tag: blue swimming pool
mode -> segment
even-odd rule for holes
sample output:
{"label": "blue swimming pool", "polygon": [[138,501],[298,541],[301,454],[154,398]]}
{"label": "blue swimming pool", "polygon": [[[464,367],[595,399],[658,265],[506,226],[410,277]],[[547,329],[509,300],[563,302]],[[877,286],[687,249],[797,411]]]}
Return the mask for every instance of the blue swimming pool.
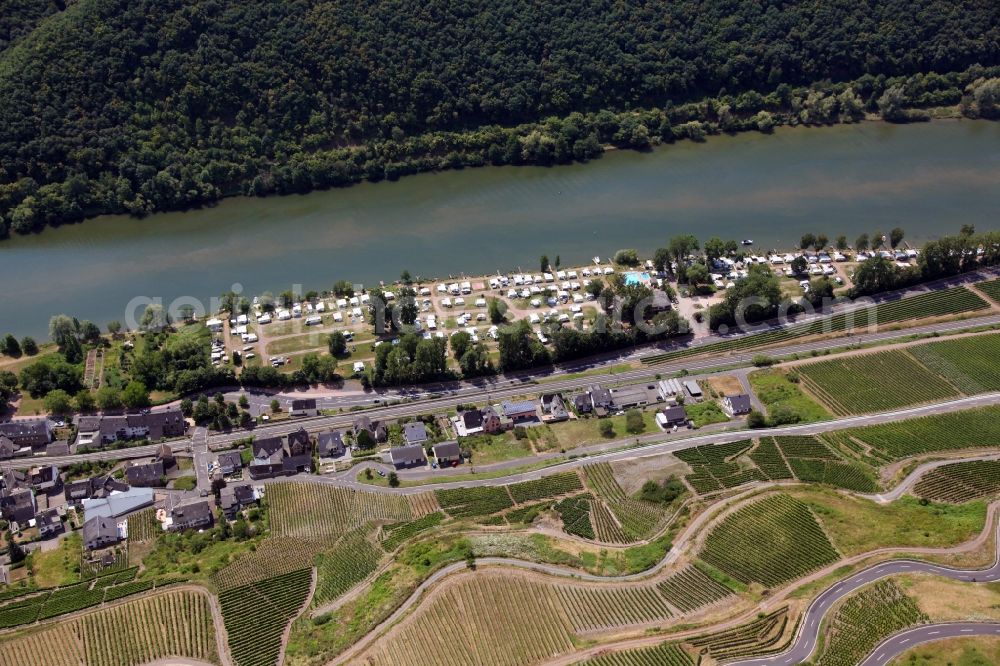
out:
{"label": "blue swimming pool", "polygon": [[651,278],[648,272],[640,272],[633,271],[624,273],[625,285],[635,285],[639,284],[646,285],[650,284]]}

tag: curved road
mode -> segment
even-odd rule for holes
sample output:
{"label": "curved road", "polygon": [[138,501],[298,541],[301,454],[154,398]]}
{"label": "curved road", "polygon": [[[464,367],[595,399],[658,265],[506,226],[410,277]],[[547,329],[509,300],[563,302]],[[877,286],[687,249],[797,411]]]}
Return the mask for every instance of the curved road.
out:
{"label": "curved road", "polygon": [[[990,568],[965,570],[953,568],[915,560],[891,560],[874,565],[832,585],[812,601],[802,618],[792,646],[783,653],[767,657],[731,662],[728,666],[788,666],[806,661],[816,647],[823,618],[837,602],[861,588],[888,576],[901,574],[926,573],[964,582],[994,582],[1000,580],[1000,541],[998,541],[997,554]],[[934,630],[933,626],[923,626],[916,629]],[[911,647],[919,642],[914,640],[906,644]],[[915,639],[921,635],[919,631],[909,638]],[[996,531],[1000,539],[1000,522]],[[878,656],[878,647],[874,655]]]}
{"label": "curved road", "polygon": [[884,666],[900,655],[918,645],[935,641],[953,638],[966,638],[976,636],[1000,636],[1000,623],[954,622],[919,626],[893,635],[881,643],[868,658],[861,662],[860,666]]}
{"label": "curved road", "polygon": [[884,493],[874,494],[863,494],[859,496],[882,504],[889,503],[897,499],[907,492],[911,487],[917,483],[924,474],[938,468],[961,463],[983,461],[993,461],[1000,460],[1000,454],[984,454],[984,455],[938,460],[922,464],[917,467],[911,472],[893,489]]}

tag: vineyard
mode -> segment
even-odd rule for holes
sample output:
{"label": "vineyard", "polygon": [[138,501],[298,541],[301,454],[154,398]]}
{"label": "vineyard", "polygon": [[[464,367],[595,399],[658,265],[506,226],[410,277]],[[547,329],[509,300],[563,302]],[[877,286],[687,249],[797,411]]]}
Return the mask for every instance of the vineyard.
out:
{"label": "vineyard", "polygon": [[576,634],[594,633],[631,625],[648,623],[667,619],[673,616],[674,612],[654,586],[648,584],[636,586],[616,585],[598,585],[584,586],[562,585],[556,586],[558,597]]}
{"label": "vineyard", "polygon": [[930,500],[954,503],[960,503],[1000,493],[1000,461],[971,461],[942,466],[927,472],[914,486],[912,491],[916,496]]}
{"label": "vineyard", "polygon": [[129,542],[146,542],[154,539],[157,535],[163,533],[160,524],[155,520],[155,508],[150,508],[131,515],[127,520],[127,534]]}
{"label": "vineyard", "polygon": [[936,373],[928,369],[904,350],[890,350],[806,364],[798,368],[804,386],[836,415],[841,416],[891,410],[911,405],[957,397],[960,395],[952,385]]}
{"label": "vineyard", "polygon": [[748,468],[732,461],[747,452],[753,445],[749,439],[735,442],[716,445],[706,445],[675,452],[676,457],[689,465],[693,472],[684,478],[693,489],[700,494],[707,493],[725,488],[732,488],[756,480],[766,480],[762,472],[755,468]]}
{"label": "vineyard", "polygon": [[801,324],[740,336],[735,336],[711,343],[643,357],[642,362],[646,364],[658,364],[709,353],[741,353],[814,335],[837,333],[921,318],[946,316],[978,311],[988,308],[989,304],[973,292],[963,287],[925,293],[904,299],[883,302],[871,308],[864,308]]}
{"label": "vineyard", "polygon": [[685,477],[686,482],[700,494],[731,488],[754,481],[797,480],[820,483],[862,492],[874,492],[878,487],[875,478],[867,468],[857,463],[843,460],[820,439],[807,436],[799,437],[763,438],[754,449],[750,440],[718,445],[707,445],[675,452],[675,456],[689,465],[693,472]]}
{"label": "vineyard", "polygon": [[136,568],[122,570],[112,570],[95,579],[59,588],[29,594],[20,599],[16,598],[0,606],[0,628],[8,628],[43,620],[78,611],[151,589],[154,585],[151,580],[135,582]]}
{"label": "vineyard", "polygon": [[1000,390],[1000,335],[990,334],[941,341],[912,347],[911,352],[920,362],[955,385],[958,389],[967,394],[974,394]]}
{"label": "vineyard", "polygon": [[482,516],[493,514],[513,506],[513,501],[506,486],[484,486],[438,490],[434,491],[442,509],[455,518]]}
{"label": "vineyard", "polygon": [[788,641],[782,641],[788,624],[788,608],[784,607],[758,618],[747,624],[728,630],[692,639],[686,642],[700,652],[709,654],[717,661],[736,659],[779,652],[784,649],[784,644]]}
{"label": "vineyard", "polygon": [[[651,537],[662,528],[668,516],[666,509],[652,503],[630,498],[624,492],[614,477],[610,463],[597,463],[585,466],[584,471],[588,487],[602,500],[606,507],[597,502],[592,512],[592,519],[597,537],[600,541],[610,543],[625,543]],[[606,515],[608,509],[614,517]]]}
{"label": "vineyard", "polygon": [[553,585],[529,583],[522,576],[484,571],[473,576],[464,576],[439,590],[418,610],[369,647],[357,662],[371,666],[396,666],[400,664],[419,664],[423,666],[446,666],[466,664],[485,666],[522,666],[572,651],[573,647],[568,624]]}
{"label": "vineyard", "polygon": [[929,621],[912,600],[892,580],[885,580],[874,584],[850,596],[832,618],[825,648],[816,661],[817,666],[852,666],[860,662],[886,637],[899,631]]}
{"label": "vineyard", "polygon": [[1000,279],[993,279],[995,280],[977,283],[976,287],[994,301],[1000,304]]}
{"label": "vineyard", "polygon": [[383,521],[398,522],[408,520],[412,517],[410,504],[405,497],[394,494],[359,492],[349,489],[302,483],[278,483],[267,487],[267,500],[270,510],[272,533],[276,536],[293,537],[303,539],[315,539],[338,538],[350,530],[370,522]]}
{"label": "vineyard", "polygon": [[752,503],[733,512],[709,533],[701,553],[702,559],[735,579],[745,583],[757,582],[768,587],[776,587],[840,559],[838,554],[806,505],[786,495],[777,494]]}
{"label": "vineyard", "polygon": [[972,448],[997,446],[1000,441],[1000,407],[987,407],[951,413],[941,414],[848,430],[843,432],[842,436],[852,437],[870,446],[872,454],[885,463],[913,456],[932,452]]}
{"label": "vineyard", "polygon": [[317,584],[312,603],[317,607],[337,598],[369,576],[377,567],[382,555],[370,541],[364,529],[351,532],[341,539],[333,549],[320,555],[317,564]]}
{"label": "vineyard", "polygon": [[282,632],[306,601],[311,584],[311,570],[304,569],[224,591],[219,596],[230,649],[236,666],[271,666],[276,663],[280,651]]}
{"label": "vineyard", "polygon": [[563,528],[566,533],[589,539],[595,539],[595,531],[591,519],[591,506],[594,501],[590,493],[562,500],[554,505],[554,509],[559,515],[563,523]]}
{"label": "vineyard", "polygon": [[409,502],[411,513],[414,518],[419,518],[432,513],[439,512],[441,508],[437,501],[436,495],[431,491],[406,496]]}
{"label": "vineyard", "polygon": [[444,518],[444,514],[440,511],[427,514],[413,521],[388,525],[383,528],[384,537],[382,543],[383,549],[388,552],[392,552],[405,541],[419,534],[440,524]]}
{"label": "vineyard", "polygon": [[257,544],[255,549],[240,556],[240,557],[211,575],[210,580],[220,592],[312,567],[317,556],[334,545],[336,539],[328,538],[323,540],[282,537],[264,539]]}
{"label": "vineyard", "polygon": [[605,654],[582,662],[577,666],[694,666],[694,661],[684,650],[674,643],[665,643],[654,647],[640,648]]}
{"label": "vineyard", "polygon": [[666,600],[675,607],[684,612],[692,612],[732,596],[733,592],[704,573],[696,566],[689,566],[656,585],[657,588]]}
{"label": "vineyard", "polygon": [[552,498],[582,490],[582,485],[579,476],[576,472],[563,472],[547,476],[540,479],[513,484],[508,486],[511,496],[516,503],[522,503],[537,500]]}
{"label": "vineyard", "polygon": [[49,666],[134,666],[171,656],[218,663],[214,624],[209,600],[206,594],[194,591],[168,591],[109,608],[88,613],[75,618],[0,639],[0,666],[20,666],[39,662],[39,656],[44,654],[44,663]]}

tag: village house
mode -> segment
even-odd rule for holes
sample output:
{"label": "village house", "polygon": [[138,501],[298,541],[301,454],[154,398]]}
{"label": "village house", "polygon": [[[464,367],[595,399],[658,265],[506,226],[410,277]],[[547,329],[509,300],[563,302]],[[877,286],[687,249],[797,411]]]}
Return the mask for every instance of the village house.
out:
{"label": "village house", "polygon": [[242,470],[242,459],[241,455],[237,450],[219,453],[217,459],[217,467],[224,476],[230,476]]}
{"label": "village house", "polygon": [[669,429],[675,427],[684,427],[688,425],[688,417],[685,408],[680,405],[676,405],[667,408],[657,413],[655,418],[658,424],[664,429]]}
{"label": "village house", "polygon": [[315,399],[297,399],[292,401],[289,413],[290,416],[295,417],[316,416],[318,414],[317,403]]}
{"label": "village house", "polygon": [[62,487],[62,480],[59,475],[58,468],[53,465],[41,465],[30,468],[28,473],[29,481],[32,488],[37,492],[47,494],[60,490]]}
{"label": "village house", "polygon": [[16,457],[25,457],[31,455],[33,452],[30,446],[19,447],[13,440],[0,434],[0,460],[10,459]]}
{"label": "village house", "polygon": [[10,440],[18,450],[27,446],[36,451],[43,451],[48,444],[53,438],[50,424],[47,419],[31,420],[32,421],[23,420],[0,423],[0,435]]}
{"label": "village house", "polygon": [[170,521],[169,530],[174,531],[179,531],[191,529],[201,529],[209,527],[213,524],[213,511],[208,501],[197,501],[192,503],[175,506],[170,512]]}
{"label": "village house", "polygon": [[341,457],[346,453],[346,448],[340,431],[329,431],[318,434],[317,442],[319,457],[323,459],[329,459]]}
{"label": "village house", "polygon": [[373,421],[367,416],[362,416],[354,420],[353,426],[355,441],[357,441],[357,435],[363,430],[367,430],[376,443],[385,443],[388,439],[388,430],[386,426],[379,421]]}
{"label": "village house", "polygon": [[76,442],[77,447],[100,448],[120,440],[146,439],[154,441],[170,437],[179,437],[185,435],[187,423],[179,409],[171,409],[165,411],[122,415],[102,416],[83,416],[78,419],[78,432]]}
{"label": "village house", "polygon": [[259,498],[254,489],[250,484],[236,484],[238,485],[226,486],[220,490],[219,505],[227,519],[234,520],[241,510],[257,502]]}
{"label": "village house", "polygon": [[39,531],[41,539],[45,539],[57,535],[64,530],[63,522],[55,509],[48,509],[35,515],[35,524]]}
{"label": "village house", "polygon": [[551,394],[543,394],[540,399],[540,405],[542,413],[542,420],[546,422],[554,422],[565,421],[570,417],[563,399],[561,395],[556,392]]}
{"label": "village house", "polygon": [[422,445],[407,445],[409,446],[392,447],[390,450],[390,459],[393,465],[398,469],[418,467],[427,465],[427,459],[424,451]]}
{"label": "village house", "polygon": [[530,401],[502,401],[501,408],[503,415],[513,423],[516,424],[524,423],[538,420],[537,410],[534,402]]}
{"label": "village house", "polygon": [[433,446],[432,449],[435,460],[439,467],[458,465],[461,461],[461,450],[458,442],[443,442]]}
{"label": "village house", "polygon": [[496,434],[503,431],[504,426],[495,409],[491,405],[481,409],[474,408],[463,411],[451,419],[456,436],[460,437],[476,435],[481,433]]}
{"label": "village house", "polygon": [[119,493],[129,490],[129,486],[125,483],[116,479],[112,475],[103,476],[99,475],[91,478],[64,483],[64,495],[68,502],[78,503],[85,499],[96,499],[105,498],[115,492]]}
{"label": "village house", "polygon": [[25,488],[11,491],[5,490],[3,495],[0,499],[0,515],[9,522],[16,523],[20,527],[25,527],[35,515],[37,510],[34,494],[30,489]]}
{"label": "village house", "polygon": [[421,444],[429,439],[424,423],[418,421],[403,424],[403,433],[404,439],[407,445],[412,445]]}
{"label": "village house", "polygon": [[143,464],[133,464],[126,468],[126,478],[130,486],[135,487],[158,487],[166,484],[164,462],[160,460],[156,460],[152,462]]}
{"label": "village house", "polygon": [[742,394],[731,396],[726,396],[719,402],[724,413],[731,417],[749,414],[752,408],[750,395]]}
{"label": "village house", "polygon": [[304,429],[300,429],[284,437],[267,438],[255,441],[250,445],[253,457],[248,469],[252,480],[292,475],[310,470],[312,463],[312,444],[310,436]]}
{"label": "village house", "polygon": [[84,546],[86,550],[93,550],[109,546],[119,542],[122,538],[118,528],[117,522],[112,517],[96,516],[87,520],[84,524],[82,529]]}

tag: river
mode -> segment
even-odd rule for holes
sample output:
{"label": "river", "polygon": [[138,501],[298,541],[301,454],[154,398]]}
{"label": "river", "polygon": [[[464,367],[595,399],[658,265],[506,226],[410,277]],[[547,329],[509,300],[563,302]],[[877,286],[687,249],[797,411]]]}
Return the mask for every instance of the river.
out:
{"label": "river", "polygon": [[137,297],[162,298],[167,305],[181,295],[205,301],[238,283],[246,294],[288,289],[295,285],[322,290],[339,278],[368,284],[396,279],[403,269],[426,276],[536,268],[539,255],[561,256],[564,265],[632,246],[647,254],[677,233],[757,240],[757,247],[792,246],[805,231],[849,238],[902,225],[912,243],[955,232],[965,222],[983,229],[1000,227],[1000,122],[942,121],[900,127],[879,123],[821,128],[781,128],[772,136],[748,134],[710,138],[704,145],[684,142],[647,152],[614,151],[591,163],[554,167],[502,167],[424,174],[389,183],[368,184],[298,196],[228,199],[213,207],[189,212],[156,214],[142,220],[111,215],[0,242],[0,278],[5,286],[0,331],[45,338],[49,316],[62,312],[103,324],[112,320],[127,321],[126,306]]}

